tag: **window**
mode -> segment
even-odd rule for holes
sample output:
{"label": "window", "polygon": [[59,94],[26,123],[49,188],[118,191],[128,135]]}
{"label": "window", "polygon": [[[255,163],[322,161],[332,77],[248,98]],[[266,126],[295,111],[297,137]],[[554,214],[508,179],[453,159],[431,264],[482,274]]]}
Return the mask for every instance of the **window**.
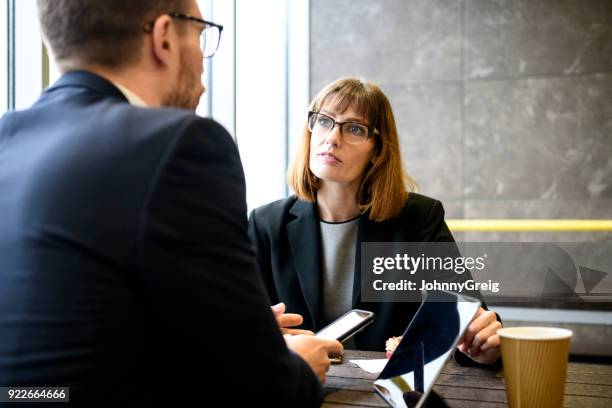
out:
{"label": "window", "polygon": [[37,11],[36,0],[8,0],[14,3],[14,81],[14,109],[25,109],[32,105],[38,98],[43,88],[43,57],[44,53],[40,29],[37,18]]}
{"label": "window", "polygon": [[8,24],[8,7],[9,5],[8,0],[0,0],[0,27],[3,27],[0,30],[0,116],[7,110],[8,104],[8,55],[9,49],[8,44],[8,33],[10,28]]}
{"label": "window", "polygon": [[290,0],[263,0],[256,2],[245,0],[211,0],[199,2],[204,16],[225,26],[219,51],[207,65],[208,91],[205,98],[206,113],[224,125],[236,139],[245,171],[249,209],[286,196],[288,192],[285,179],[286,170],[305,122],[309,97],[309,20],[309,2]]}

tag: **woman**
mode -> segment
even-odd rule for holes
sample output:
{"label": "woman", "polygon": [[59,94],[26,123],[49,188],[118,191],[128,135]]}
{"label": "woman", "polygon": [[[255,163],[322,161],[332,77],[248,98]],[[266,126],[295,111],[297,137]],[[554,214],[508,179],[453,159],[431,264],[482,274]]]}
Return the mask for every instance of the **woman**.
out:
{"label": "woman", "polygon": [[[342,78],[328,85],[313,100],[297,154],[288,171],[288,181],[296,195],[258,208],[252,212],[249,221],[249,232],[263,279],[272,301],[285,303],[288,311],[301,314],[304,319],[303,329],[316,331],[352,308],[366,309],[376,313],[376,322],[355,336],[355,343],[344,345],[362,350],[382,350],[387,337],[401,335],[420,304],[414,303],[363,303],[360,296],[360,242],[419,242],[454,241],[444,221],[444,211],[440,202],[413,192],[416,183],[403,170],[395,120],[388,100],[378,86],[353,78]],[[494,313],[481,309],[471,324],[459,349],[479,363],[493,363],[499,355],[499,338],[495,333],[500,326]]]}

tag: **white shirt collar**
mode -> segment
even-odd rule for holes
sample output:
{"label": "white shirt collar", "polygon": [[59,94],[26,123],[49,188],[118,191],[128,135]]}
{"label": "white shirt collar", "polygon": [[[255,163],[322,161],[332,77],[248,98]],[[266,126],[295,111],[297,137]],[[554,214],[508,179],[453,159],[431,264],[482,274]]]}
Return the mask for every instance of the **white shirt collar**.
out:
{"label": "white shirt collar", "polygon": [[113,82],[113,85],[117,87],[124,95],[130,104],[141,107],[147,107],[147,105],[142,98],[141,98],[133,92],[128,89],[125,87]]}

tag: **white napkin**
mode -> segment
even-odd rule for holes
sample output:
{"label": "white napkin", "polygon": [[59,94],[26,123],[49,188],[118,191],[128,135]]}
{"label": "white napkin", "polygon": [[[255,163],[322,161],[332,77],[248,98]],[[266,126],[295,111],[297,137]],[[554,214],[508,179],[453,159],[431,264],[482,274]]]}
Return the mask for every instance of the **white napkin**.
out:
{"label": "white napkin", "polygon": [[365,371],[373,374],[377,374],[381,372],[387,363],[389,359],[371,359],[367,360],[350,360],[350,362],[355,364]]}

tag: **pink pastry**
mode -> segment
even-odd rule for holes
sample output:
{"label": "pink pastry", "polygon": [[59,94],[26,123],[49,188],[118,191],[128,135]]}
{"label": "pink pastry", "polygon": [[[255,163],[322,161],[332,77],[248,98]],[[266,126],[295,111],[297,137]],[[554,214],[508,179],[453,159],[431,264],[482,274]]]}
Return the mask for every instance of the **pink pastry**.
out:
{"label": "pink pastry", "polygon": [[389,359],[399,344],[402,338],[402,336],[395,336],[397,337],[392,337],[387,340],[385,344],[386,356]]}

